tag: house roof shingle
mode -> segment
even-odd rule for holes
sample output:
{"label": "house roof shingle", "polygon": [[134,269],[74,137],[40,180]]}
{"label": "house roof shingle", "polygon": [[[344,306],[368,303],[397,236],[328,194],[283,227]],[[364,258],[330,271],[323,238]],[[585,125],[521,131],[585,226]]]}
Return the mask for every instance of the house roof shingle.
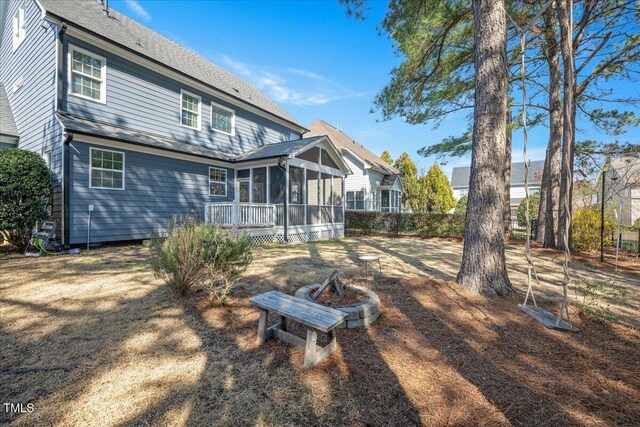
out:
{"label": "house roof shingle", "polygon": [[391,174],[383,176],[385,177],[380,181],[380,187],[392,187],[395,183],[400,177],[400,175],[398,174]]}
{"label": "house roof shingle", "polygon": [[[464,167],[454,167],[452,172],[451,185],[454,188],[465,188],[469,186],[470,170],[470,166],[466,166]],[[534,161],[530,161],[529,172],[529,185],[541,186],[542,174],[544,166],[544,160],[538,160]],[[511,185],[524,185],[525,169],[525,162],[515,162],[511,164]]]}
{"label": "house roof shingle", "polygon": [[371,165],[376,169],[385,174],[398,174],[399,172],[396,168],[392,167],[379,157],[362,145],[354,140],[343,132],[321,120],[316,120],[308,126],[310,132],[304,135],[311,136],[317,136],[324,135],[328,136],[335,146],[339,149],[346,149],[353,152],[357,156]]}
{"label": "house roof shingle", "polygon": [[58,117],[67,131],[106,138],[138,145],[186,154],[234,163],[286,156],[295,153],[304,147],[323,140],[324,136],[306,138],[264,145],[241,154],[228,153],[211,149],[198,145],[124,127],[88,119],[64,113],[57,112]]}
{"label": "house roof shingle", "polygon": [[317,137],[313,137],[264,145],[251,150],[236,157],[236,161],[246,161],[277,157],[288,155],[296,152],[306,146],[322,140],[322,135]]}
{"label": "house roof shingle", "polygon": [[18,130],[11,110],[6,92],[4,86],[0,83],[0,134],[9,136],[14,137],[19,137]]}
{"label": "house roof shingle", "polygon": [[87,30],[137,53],[178,71],[258,108],[282,119],[298,127],[303,128],[294,118],[257,88],[234,74],[207,60],[199,55],[111,8],[108,17],[103,11],[102,5],[94,0],[39,0],[47,13]]}

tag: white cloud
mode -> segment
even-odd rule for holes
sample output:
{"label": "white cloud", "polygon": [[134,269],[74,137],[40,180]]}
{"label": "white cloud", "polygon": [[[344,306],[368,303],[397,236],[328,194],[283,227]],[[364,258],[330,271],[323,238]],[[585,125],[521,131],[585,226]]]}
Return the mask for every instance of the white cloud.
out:
{"label": "white cloud", "polygon": [[124,0],[127,7],[136,15],[144,21],[148,22],[151,20],[151,16],[137,0]]}
{"label": "white cloud", "polygon": [[282,70],[245,63],[224,55],[222,59],[223,63],[233,71],[255,85],[276,101],[285,104],[291,104],[301,106],[312,106],[325,104],[342,99],[354,97],[362,95],[340,85],[314,72],[293,68]]}

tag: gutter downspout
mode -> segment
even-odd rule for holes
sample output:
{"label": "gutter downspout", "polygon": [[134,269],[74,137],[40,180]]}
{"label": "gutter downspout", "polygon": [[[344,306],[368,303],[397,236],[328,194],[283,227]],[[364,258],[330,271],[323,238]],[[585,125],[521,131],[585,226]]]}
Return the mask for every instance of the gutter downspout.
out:
{"label": "gutter downspout", "polygon": [[64,51],[64,46],[63,39],[67,29],[67,22],[63,22],[59,25],[56,43],[56,73],[55,88],[56,96],[54,112],[54,116],[60,124],[63,133],[62,176],[62,241],[63,245],[68,245],[70,236],[69,223],[70,218],[69,209],[69,175],[68,171],[69,159],[68,147],[73,138],[72,132],[65,132],[65,128],[58,118],[57,114],[62,108],[63,77]]}
{"label": "gutter downspout", "polygon": [[63,244],[68,245],[70,241],[70,226],[69,228],[70,220],[69,197],[70,182],[69,169],[69,145],[73,138],[73,132],[65,132],[63,143]]}

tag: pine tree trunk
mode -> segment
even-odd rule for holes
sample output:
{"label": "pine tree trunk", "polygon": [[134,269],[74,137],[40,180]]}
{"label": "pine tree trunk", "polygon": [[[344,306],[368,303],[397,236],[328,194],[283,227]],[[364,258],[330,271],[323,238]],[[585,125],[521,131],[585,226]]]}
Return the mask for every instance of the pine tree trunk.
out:
{"label": "pine tree trunk", "polygon": [[471,168],[462,261],[457,280],[461,287],[479,293],[489,295],[505,295],[514,292],[507,273],[505,258],[503,215],[504,203],[504,158],[506,154],[507,76],[506,43],[506,21],[504,0],[473,0],[474,26],[475,94],[474,121]]}
{"label": "pine tree trunk", "polygon": [[561,84],[562,80],[560,66],[555,19],[555,6],[551,5],[544,14],[545,30],[544,34],[545,54],[549,70],[549,140],[546,152],[541,191],[538,225],[538,231],[537,240],[546,248],[556,248],[558,232],[560,199],[560,184],[561,162],[560,153],[562,142],[562,115]]}
{"label": "pine tree trunk", "polygon": [[504,191],[505,197],[503,215],[505,239],[511,238],[511,214],[510,191],[511,169],[512,145],[511,115],[509,102],[507,108],[507,119],[506,142],[506,149],[504,159]]}
{"label": "pine tree trunk", "polygon": [[573,172],[575,111],[574,105],[575,83],[571,33],[570,12],[567,0],[560,0],[557,4],[557,15],[560,26],[560,35],[562,56],[564,72],[563,91],[564,104],[563,109],[563,115],[562,150],[561,155],[562,163],[561,168],[559,221],[558,248],[565,249],[565,224],[569,224],[567,240],[571,249],[571,232],[570,221],[571,217],[573,184],[572,180]]}

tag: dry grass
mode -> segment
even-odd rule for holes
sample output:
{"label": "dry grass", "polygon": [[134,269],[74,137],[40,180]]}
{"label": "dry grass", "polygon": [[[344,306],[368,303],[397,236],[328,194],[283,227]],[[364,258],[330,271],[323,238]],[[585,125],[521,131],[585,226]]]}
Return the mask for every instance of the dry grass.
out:
{"label": "dry grass", "polygon": [[[570,334],[547,330],[516,310],[517,299],[486,299],[468,294],[442,279],[455,269],[456,243],[375,238],[291,246],[262,247],[228,307],[210,307],[200,300],[175,300],[166,286],[153,278],[146,265],[145,249],[132,247],[107,249],[77,256],[40,259],[0,258],[0,399],[4,402],[35,403],[34,413],[11,416],[0,412],[0,423],[11,420],[17,425],[470,425],[634,425],[640,417],[640,331],[631,327],[609,323],[594,323],[573,313],[581,333]],[[383,275],[369,283],[382,298],[383,316],[367,330],[338,332],[340,350],[309,373],[302,369],[302,351],[272,340],[257,349],[254,341],[258,314],[247,301],[250,296],[274,287],[292,294],[300,285],[317,282],[338,266],[350,283],[359,282],[353,258],[363,251],[383,252]],[[19,368],[42,369],[22,372]],[[515,265],[513,277],[520,275]]]}

